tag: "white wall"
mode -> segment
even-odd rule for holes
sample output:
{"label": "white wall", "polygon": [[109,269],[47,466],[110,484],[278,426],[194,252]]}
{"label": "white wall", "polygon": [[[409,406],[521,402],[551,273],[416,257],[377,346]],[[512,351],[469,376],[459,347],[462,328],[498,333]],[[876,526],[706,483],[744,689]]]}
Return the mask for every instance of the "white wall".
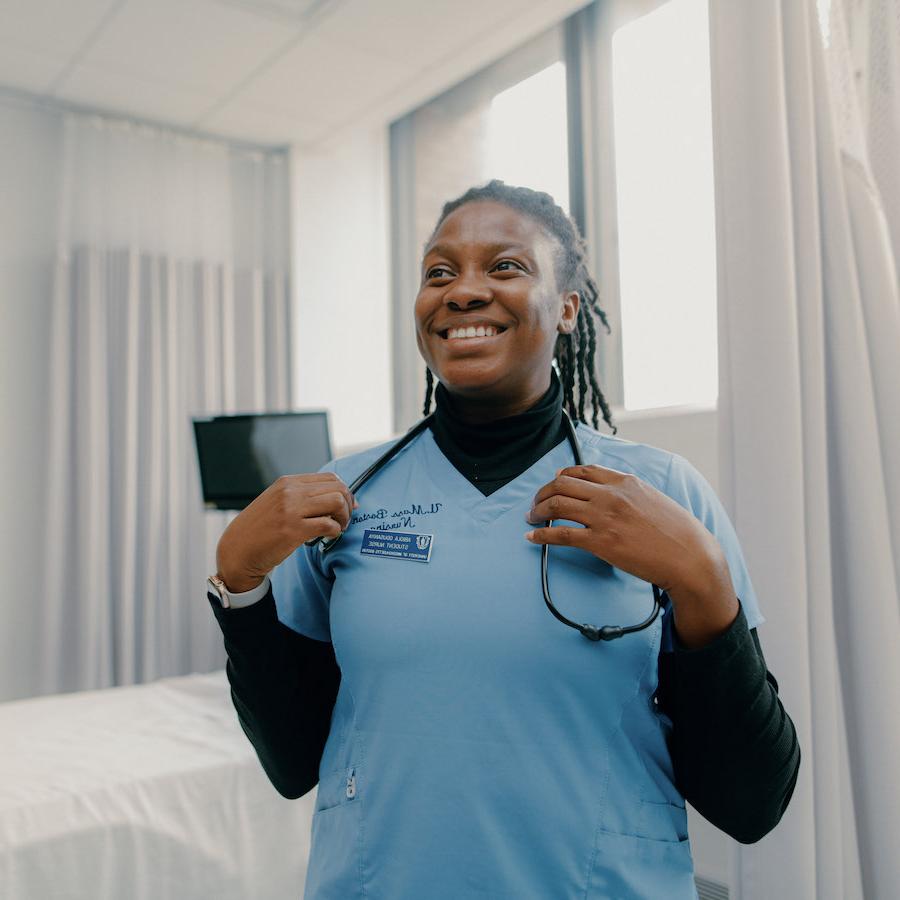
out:
{"label": "white wall", "polygon": [[0,568],[6,585],[0,597],[0,701],[31,695],[33,680],[30,663],[37,641],[41,640],[40,625],[33,611],[43,552],[42,538],[45,497],[43,468],[47,426],[49,308],[58,180],[60,124],[58,117],[0,97],[0,249],[0,517]]}
{"label": "white wall", "polygon": [[391,437],[392,386],[390,364],[388,138],[387,127],[368,128],[346,137],[339,145],[311,153],[295,148],[291,155],[292,274],[295,330],[294,357],[294,400],[297,407],[326,407],[331,411],[332,437],[338,454],[351,445],[380,442]]}

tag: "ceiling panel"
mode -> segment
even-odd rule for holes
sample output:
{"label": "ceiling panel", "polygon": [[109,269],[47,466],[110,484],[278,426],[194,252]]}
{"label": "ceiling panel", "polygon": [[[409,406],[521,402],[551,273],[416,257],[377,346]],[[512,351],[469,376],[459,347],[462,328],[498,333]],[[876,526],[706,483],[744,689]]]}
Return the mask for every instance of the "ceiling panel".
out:
{"label": "ceiling panel", "polygon": [[51,95],[88,107],[195,128],[262,143],[340,140],[353,128],[376,126],[411,109],[507,52],[583,4],[583,0],[249,0],[0,0],[0,84],[41,95]]}
{"label": "ceiling panel", "polygon": [[191,124],[216,101],[215,95],[190,89],[176,83],[141,78],[127,72],[114,70],[107,66],[98,67],[81,64],[74,67],[56,95],[64,100],[101,109],[126,113],[156,121],[186,126]]}
{"label": "ceiling panel", "polygon": [[255,104],[232,102],[203,122],[203,131],[230,138],[272,144],[301,144],[315,142],[333,130],[330,124],[307,116],[295,117]]}
{"label": "ceiling panel", "polygon": [[504,23],[509,22],[509,30],[515,32],[517,14],[536,6],[533,0],[491,0],[487,3],[476,0],[393,0],[385,4],[366,0],[353,0],[338,8],[318,25],[317,34],[381,57],[401,59],[409,66],[422,68],[456,53],[473,37],[484,38],[490,30],[497,32],[498,43],[502,43]]}
{"label": "ceiling panel", "polygon": [[324,6],[333,4],[341,0],[216,0],[216,2],[227,5],[241,7],[256,13],[297,22],[315,13],[317,7],[320,11]]}
{"label": "ceiling panel", "polygon": [[82,61],[95,66],[110,64],[144,78],[154,78],[164,73],[166,80],[176,80],[185,86],[220,95],[238,85],[252,70],[298,35],[298,27],[211,0],[155,0],[151,2],[128,3],[92,44]]}
{"label": "ceiling panel", "polygon": [[34,93],[43,94],[66,65],[64,58],[41,54],[13,45],[9,45],[0,39],[0,85],[16,88]]}
{"label": "ceiling panel", "polygon": [[314,40],[303,41],[249,82],[236,99],[249,103],[257,103],[295,115],[307,115],[331,124],[351,119],[354,113],[415,76],[415,70],[403,62],[374,55],[366,51],[350,48],[317,35]]}
{"label": "ceiling panel", "polygon": [[70,55],[78,50],[111,9],[119,5],[121,0],[39,0],[0,0],[0,39],[34,51],[48,51]]}

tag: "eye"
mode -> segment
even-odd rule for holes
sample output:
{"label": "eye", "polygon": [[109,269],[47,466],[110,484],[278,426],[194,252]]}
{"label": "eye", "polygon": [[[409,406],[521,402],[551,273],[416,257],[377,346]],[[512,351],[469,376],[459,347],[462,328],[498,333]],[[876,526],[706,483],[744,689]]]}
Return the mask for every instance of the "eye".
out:
{"label": "eye", "polygon": [[450,271],[442,266],[434,266],[426,272],[425,278],[429,279],[433,277],[441,277],[439,276],[435,276],[433,273],[440,271]]}
{"label": "eye", "polygon": [[496,265],[495,268],[501,265],[508,264],[512,264],[516,266],[524,271],[524,267],[521,264],[514,260],[508,259],[499,261]]}

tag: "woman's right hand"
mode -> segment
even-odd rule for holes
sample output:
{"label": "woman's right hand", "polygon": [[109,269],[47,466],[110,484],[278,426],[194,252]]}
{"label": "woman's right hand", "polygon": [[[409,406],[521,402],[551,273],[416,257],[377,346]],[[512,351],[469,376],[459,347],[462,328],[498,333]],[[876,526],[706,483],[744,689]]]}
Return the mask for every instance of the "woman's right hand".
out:
{"label": "woman's right hand", "polygon": [[346,485],[334,472],[281,476],[259,495],[231,521],[219,539],[216,557],[218,574],[232,592],[243,592],[259,585],[267,574],[304,542],[320,536],[335,537],[348,526],[353,511],[358,505]]}

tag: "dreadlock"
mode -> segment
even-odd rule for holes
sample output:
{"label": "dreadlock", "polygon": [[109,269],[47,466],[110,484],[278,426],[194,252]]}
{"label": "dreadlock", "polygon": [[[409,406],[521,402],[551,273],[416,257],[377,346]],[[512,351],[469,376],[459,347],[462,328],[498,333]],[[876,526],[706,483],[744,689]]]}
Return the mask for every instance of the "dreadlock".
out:
{"label": "dreadlock", "polygon": [[[617,433],[610,411],[595,376],[596,331],[593,316],[599,318],[609,334],[611,330],[604,311],[599,305],[599,290],[587,267],[587,246],[574,221],[559,207],[548,193],[509,185],[495,178],[484,185],[471,188],[459,197],[444,204],[437,222],[425,246],[429,244],[447,216],[462,205],[473,201],[488,200],[498,201],[533,218],[558,240],[555,262],[557,289],[561,291],[577,291],[581,298],[575,326],[571,333],[558,335],[553,359],[560,376],[566,410],[572,418],[586,423],[585,404],[589,397],[591,404],[591,421],[596,430],[599,425],[598,413],[602,411],[604,421]],[[426,368],[426,390],[423,414],[429,414],[434,385],[432,370]],[[576,401],[576,374],[578,381]]]}

